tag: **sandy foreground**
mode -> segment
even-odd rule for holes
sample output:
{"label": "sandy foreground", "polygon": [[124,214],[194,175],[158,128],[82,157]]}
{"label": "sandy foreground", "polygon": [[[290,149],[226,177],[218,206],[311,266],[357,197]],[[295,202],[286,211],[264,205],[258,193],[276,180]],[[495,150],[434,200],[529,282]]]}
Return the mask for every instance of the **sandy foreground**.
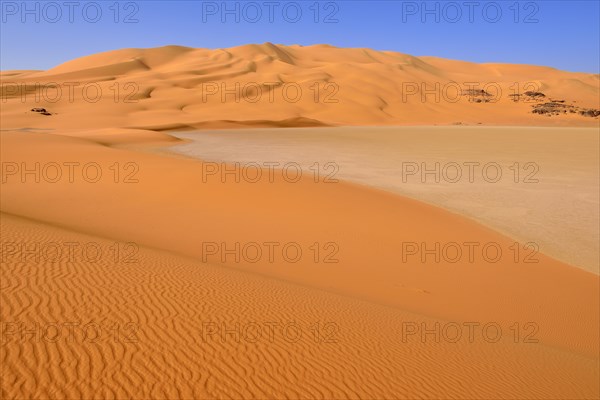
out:
{"label": "sandy foreground", "polygon": [[[531,114],[532,105],[507,101],[486,114],[475,107],[493,104],[465,102],[462,106],[397,103],[397,113],[371,99],[392,104],[383,83],[374,91],[358,84],[345,100],[362,93],[364,101],[348,108],[281,102],[258,113],[249,105],[216,101],[209,106],[192,101],[199,84],[213,80],[269,78],[298,81],[301,72],[324,83],[331,75],[342,82],[409,71],[449,78],[460,71],[508,80],[539,78],[546,96],[566,96],[568,84],[580,89],[575,103],[597,108],[597,76],[526,66],[478,65],[351,49],[280,47],[268,44],[216,51],[173,47],[149,50],[125,50],[70,62],[49,71],[3,72],[2,84],[5,95],[7,79],[104,82],[138,81],[147,97],[138,103],[65,101],[51,103],[21,102],[17,95],[1,105],[0,157],[2,161],[0,313],[2,331],[0,392],[3,399],[210,398],[599,398],[600,288],[597,272],[598,173],[597,130],[597,119],[573,113],[552,116]],[[511,178],[489,186],[484,182],[429,185],[416,180],[398,183],[398,161],[429,162],[498,161],[506,174],[513,163],[539,163],[538,183],[515,183]],[[169,134],[165,130],[243,126],[401,125],[422,122],[452,124],[457,118],[472,125],[565,125],[560,129],[466,127],[392,128],[345,128]],[[305,167],[299,174],[261,165],[265,162],[296,162]],[[337,182],[328,180],[330,160],[338,164]],[[46,107],[50,116],[30,112],[31,107]],[[522,245],[530,240],[540,245],[535,253]],[[309,166],[318,161],[317,176]]]}
{"label": "sandy foreground", "polygon": [[[315,183],[311,176],[292,184],[277,176],[254,183],[203,179],[204,162],[110,147],[75,137],[23,132],[2,132],[2,162],[99,164],[104,175],[94,184],[79,175],[53,183],[8,178],[2,188],[3,267],[2,271],[3,369],[2,389],[5,397],[125,398],[306,397],[336,398],[415,397],[538,397],[593,398],[598,395],[598,276],[537,253],[538,263],[525,263],[524,251],[516,263],[510,249],[515,241],[465,217],[411,199],[346,183]],[[448,242],[494,244],[502,249],[504,256],[492,263],[478,250],[471,259],[421,258],[423,251],[406,258],[406,243],[425,243],[430,247]],[[292,333],[280,329],[291,323],[299,324],[303,340],[295,342]],[[135,183],[124,178],[127,162],[136,164]],[[106,342],[91,342],[96,328],[105,334]],[[281,251],[290,242],[303,256]],[[117,163],[122,172],[116,184],[111,168]],[[59,323],[61,334],[57,340],[51,324]],[[69,327],[76,323],[74,339],[69,341]],[[272,259],[265,243],[275,243]],[[315,323],[323,330],[314,342]],[[271,325],[282,338],[269,336]],[[251,243],[259,244],[263,255],[258,255]],[[262,338],[255,342],[257,328]]]}

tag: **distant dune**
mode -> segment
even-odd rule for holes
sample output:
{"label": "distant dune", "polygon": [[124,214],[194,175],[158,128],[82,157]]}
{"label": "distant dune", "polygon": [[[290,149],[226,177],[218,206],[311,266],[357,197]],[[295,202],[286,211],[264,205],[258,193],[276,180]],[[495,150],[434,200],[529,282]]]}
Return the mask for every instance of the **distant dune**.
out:
{"label": "distant dune", "polygon": [[[416,57],[399,53],[357,48],[338,48],[326,45],[302,46],[286,46],[268,43],[213,50],[174,46],[146,49],[124,49],[97,54],[73,60],[46,71],[2,71],[2,117],[10,117],[10,122],[2,122],[2,129],[28,127],[92,128],[115,127],[160,130],[188,128],[262,126],[419,125],[482,124],[486,125],[597,126],[600,104],[599,75],[567,72],[547,67],[504,64],[481,64],[430,57]],[[32,107],[45,108],[51,115],[39,115],[30,111]]]}

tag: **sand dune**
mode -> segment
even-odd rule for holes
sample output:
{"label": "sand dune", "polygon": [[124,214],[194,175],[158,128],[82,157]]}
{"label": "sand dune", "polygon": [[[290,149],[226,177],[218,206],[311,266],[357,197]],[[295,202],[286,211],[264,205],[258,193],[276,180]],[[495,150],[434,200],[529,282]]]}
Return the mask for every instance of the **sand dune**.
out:
{"label": "sand dune", "polygon": [[[600,108],[599,75],[571,73],[546,67],[500,64],[480,64],[365,49],[344,49],[323,45],[307,47],[265,44],[213,50],[171,46],[149,49],[126,49],[93,55],[70,61],[46,71],[9,71],[2,74],[3,129],[27,127],[94,128],[111,127],[150,129],[165,129],[173,126],[202,127],[269,126],[305,126],[307,121],[312,121],[311,126],[347,125],[412,125],[453,124],[598,126],[598,118],[579,115],[579,111]],[[532,114],[533,106],[560,100],[577,108],[560,108],[560,115]],[[49,119],[30,113],[29,109],[34,106],[47,108],[54,114]],[[534,99],[522,95],[528,91],[543,92],[546,97]],[[53,83],[59,85],[59,90],[47,88]]]}
{"label": "sand dune", "polygon": [[[240,166],[220,164],[228,174],[208,174],[214,163],[165,152],[163,147],[182,142],[166,131],[212,128],[449,124],[597,126],[599,118],[578,112],[598,108],[598,75],[563,72],[545,67],[469,63],[362,49],[341,49],[329,46],[284,46],[268,44],[213,50],[171,46],[153,49],[127,49],[84,57],[45,71],[6,71],[1,73],[0,152],[2,175],[0,195],[2,372],[0,398],[79,398],[599,398],[600,287],[597,275],[557,260],[542,251],[533,255],[538,262],[525,262],[532,255],[515,243],[515,233],[469,214],[426,199],[428,193],[408,193],[412,198],[343,181],[332,183],[303,174],[291,182],[281,169],[254,168],[257,180],[235,178],[249,172]],[[420,92],[405,96],[403,83],[441,85],[453,82],[498,82],[504,93],[495,103],[482,91],[461,92],[460,101],[422,101]],[[589,168],[598,157],[586,152],[586,160],[576,168],[581,186],[590,181]],[[514,83],[534,82],[520,91],[542,91],[516,98],[508,96]],[[219,92],[237,85],[249,87],[241,96]],[[548,171],[560,170],[562,163],[546,156]],[[486,216],[492,221],[511,221],[499,211]],[[595,201],[589,190],[578,189],[583,200]],[[303,98],[292,102],[293,89],[302,88]],[[461,258],[438,247],[462,250]],[[403,151],[416,155],[418,148],[408,145]],[[512,141],[500,148],[510,154]],[[74,246],[75,254],[61,252]],[[471,254],[464,244],[477,247]]]}
{"label": "sand dune", "polygon": [[[402,323],[408,321],[429,326],[445,322],[294,284],[205,264],[142,247],[133,263],[103,259],[95,263],[78,258],[73,262],[24,262],[2,267],[2,301],[3,341],[0,357],[3,367],[2,398],[288,398],[490,398],[502,393],[504,398],[592,398],[597,396],[597,360],[531,343],[514,343],[509,335],[493,345],[480,339],[453,343],[422,343],[418,338],[402,341]],[[106,250],[115,244],[110,240],[69,231],[2,213],[1,235],[20,241],[96,243]],[[21,334],[27,330],[37,332],[38,338]],[[297,326],[286,334],[281,326]],[[207,327],[219,328],[208,336]],[[322,331],[317,335],[314,328],[318,323]],[[266,327],[274,326],[271,338]],[[47,328],[58,325],[58,331]]]}

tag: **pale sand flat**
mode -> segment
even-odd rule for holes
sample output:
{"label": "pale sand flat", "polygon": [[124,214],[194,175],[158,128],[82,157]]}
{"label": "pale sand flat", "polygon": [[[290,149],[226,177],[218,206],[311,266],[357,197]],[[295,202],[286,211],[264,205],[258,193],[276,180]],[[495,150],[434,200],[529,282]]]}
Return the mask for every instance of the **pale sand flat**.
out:
{"label": "pale sand flat", "polygon": [[[598,274],[600,266],[599,255],[600,238],[599,165],[600,138],[598,129],[565,128],[504,127],[345,127],[335,128],[262,129],[181,133],[174,135],[192,142],[169,147],[171,151],[209,161],[222,161],[239,164],[278,162],[282,167],[288,163],[299,163],[308,175],[314,175],[316,162],[321,179],[329,176],[386,190],[423,201],[469,217],[505,234],[522,243],[535,242],[542,252],[568,263]],[[471,172],[467,163],[477,163]],[[440,173],[426,172],[436,170],[436,162]]]}

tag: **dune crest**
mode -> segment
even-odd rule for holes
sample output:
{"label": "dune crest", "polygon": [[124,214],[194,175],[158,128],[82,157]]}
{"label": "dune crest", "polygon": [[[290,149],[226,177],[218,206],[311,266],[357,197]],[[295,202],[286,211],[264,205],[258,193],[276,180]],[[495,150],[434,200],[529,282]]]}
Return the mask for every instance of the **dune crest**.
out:
{"label": "dune crest", "polygon": [[[220,126],[224,120],[241,126],[255,126],[257,121],[299,120],[302,127],[305,120],[313,120],[322,126],[350,125],[448,125],[459,123],[469,125],[597,126],[600,103],[599,75],[567,72],[548,67],[505,64],[481,64],[430,57],[417,57],[395,52],[356,48],[339,48],[324,45],[304,46],[286,46],[267,43],[246,45],[225,49],[199,49],[177,46],[143,49],[123,49],[88,56],[73,60],[46,71],[7,71],[2,73],[2,107],[3,129],[27,127],[98,128],[109,127],[149,129],[176,123],[193,127]],[[53,117],[42,119],[28,112],[34,106],[49,108]],[[56,93],[50,86],[59,84],[61,90]]]}

